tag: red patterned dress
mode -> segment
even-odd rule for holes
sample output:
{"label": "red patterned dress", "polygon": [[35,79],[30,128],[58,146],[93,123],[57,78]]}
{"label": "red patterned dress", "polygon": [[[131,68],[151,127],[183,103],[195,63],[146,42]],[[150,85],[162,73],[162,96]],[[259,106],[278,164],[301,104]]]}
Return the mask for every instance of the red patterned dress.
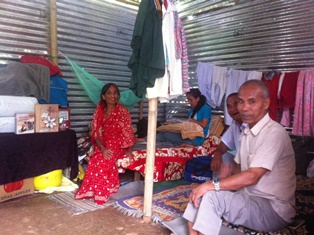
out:
{"label": "red patterned dress", "polygon": [[[104,116],[105,106],[100,102],[97,106],[94,114],[94,118],[92,122],[92,131],[91,136],[94,147],[94,152],[88,164],[82,184],[78,191],[77,191],[74,199],[93,198],[97,204],[102,204],[108,201],[109,197],[116,193],[118,191],[120,184],[119,173],[116,164],[117,159],[123,157],[129,147],[133,146],[136,141],[132,127],[132,123],[130,113],[125,107],[118,103],[108,118]],[[102,141],[104,146],[113,151],[113,157],[108,160],[104,158],[102,153],[94,141],[97,137]]]}

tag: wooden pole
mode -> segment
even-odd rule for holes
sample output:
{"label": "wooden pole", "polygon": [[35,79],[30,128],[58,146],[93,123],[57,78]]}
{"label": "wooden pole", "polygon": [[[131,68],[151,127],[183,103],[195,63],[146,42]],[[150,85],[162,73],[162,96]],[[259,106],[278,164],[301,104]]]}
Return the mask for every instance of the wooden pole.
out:
{"label": "wooden pole", "polygon": [[146,222],[151,222],[152,218],[152,206],[153,186],[154,164],[155,160],[156,138],[156,134],[157,112],[157,98],[153,98],[149,100],[148,125],[147,146],[147,151],[145,171],[145,180],[144,197],[143,220]]}
{"label": "wooden pole", "polygon": [[57,9],[56,0],[50,0],[50,42],[50,52],[51,60],[54,64],[58,65],[58,53],[57,34]]}
{"label": "wooden pole", "polygon": [[140,121],[143,117],[143,101],[140,101],[139,106],[139,113],[140,111],[139,116]]}

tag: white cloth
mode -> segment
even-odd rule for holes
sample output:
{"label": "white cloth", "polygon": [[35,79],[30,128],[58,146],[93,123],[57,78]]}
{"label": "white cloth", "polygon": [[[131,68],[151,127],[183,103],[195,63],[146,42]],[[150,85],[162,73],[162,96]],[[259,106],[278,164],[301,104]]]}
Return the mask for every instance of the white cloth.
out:
{"label": "white cloth", "polygon": [[198,63],[197,68],[195,72],[197,76],[198,86],[198,87],[201,92],[206,98],[206,102],[212,107],[216,106],[212,103],[211,98],[212,79],[213,73],[213,69],[214,65],[209,63],[199,62]]}
{"label": "white cloth", "polygon": [[214,106],[211,106],[214,108],[219,107],[221,104],[222,99],[225,93],[227,84],[227,68],[214,65],[213,68],[212,84],[211,93],[211,99],[213,103]]}
{"label": "white cloth", "polygon": [[57,187],[55,187],[51,186],[46,188],[42,190],[40,190],[37,192],[50,194],[56,191],[61,192],[73,191],[77,189],[78,189],[78,185],[74,183],[70,180],[67,178],[63,176],[62,179],[61,185]]}
{"label": "white cloth", "polygon": [[162,6],[163,16],[162,29],[164,48],[164,52],[166,64],[166,68],[165,75],[161,78],[157,78],[155,81],[154,87],[146,89],[147,93],[146,97],[149,99],[152,98],[158,98],[161,103],[164,103],[183,94],[182,73],[182,64],[181,59],[176,59],[175,38],[174,30],[175,28],[174,11],[176,11],[176,7],[170,2],[168,2],[168,7],[166,10],[163,4]]}
{"label": "white cloth", "polygon": [[248,80],[261,80],[262,78],[263,73],[258,71],[249,71],[248,78]]}
{"label": "white cloth", "polygon": [[283,127],[278,123],[270,119],[269,115],[267,113],[251,130],[248,126],[244,129],[240,146],[234,161],[241,165],[241,171],[244,171],[250,168],[261,167],[270,170],[261,177],[257,184],[244,188],[244,189],[249,195],[253,195],[268,199],[270,201],[273,208],[281,218],[288,222],[292,222],[292,220],[295,215],[295,208],[294,210],[295,200],[296,179],[295,172],[295,161],[294,152],[289,135]]}

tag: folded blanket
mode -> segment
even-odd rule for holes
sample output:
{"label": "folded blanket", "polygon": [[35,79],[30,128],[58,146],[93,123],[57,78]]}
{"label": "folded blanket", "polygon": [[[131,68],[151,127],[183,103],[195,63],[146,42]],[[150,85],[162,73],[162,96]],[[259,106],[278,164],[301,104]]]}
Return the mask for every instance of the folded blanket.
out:
{"label": "folded blanket", "polygon": [[183,122],[177,123],[165,124],[157,128],[157,131],[164,132],[170,132],[181,133],[182,139],[187,139],[185,138],[193,139],[196,137],[204,137],[203,128],[199,125],[195,123],[186,121],[181,121]]}

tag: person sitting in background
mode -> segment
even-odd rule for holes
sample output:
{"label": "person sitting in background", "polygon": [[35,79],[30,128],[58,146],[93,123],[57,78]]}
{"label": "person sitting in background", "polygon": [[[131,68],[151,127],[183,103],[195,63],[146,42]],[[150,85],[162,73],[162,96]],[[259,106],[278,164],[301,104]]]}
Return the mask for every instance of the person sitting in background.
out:
{"label": "person sitting in background", "polygon": [[202,145],[205,139],[209,134],[209,129],[211,117],[211,111],[210,107],[206,104],[206,100],[205,96],[201,94],[200,89],[194,88],[187,92],[186,95],[189,104],[191,108],[188,113],[188,121],[195,123],[199,125],[203,128],[204,137],[196,137],[193,139],[182,139],[181,134],[173,132],[161,132],[156,135],[156,142],[169,142],[177,146],[198,146]]}
{"label": "person sitting in background", "polygon": [[295,198],[296,180],[295,171],[296,167],[293,147],[289,136],[285,129],[278,123],[274,121],[269,117],[268,110],[270,101],[268,88],[262,81],[256,80],[247,80],[240,88],[238,94],[238,108],[241,118],[247,125],[243,132],[241,142],[235,158],[237,165],[238,172],[228,177],[205,182],[192,190],[189,199],[189,203],[185,211],[183,216],[188,222],[188,228],[191,235],[199,234],[218,235],[222,227],[222,218],[234,224],[244,226],[254,230],[268,232],[282,229],[292,222],[295,215]]}
{"label": "person sitting in background", "polygon": [[[221,138],[221,141],[214,153],[213,158],[211,162],[211,169],[215,175],[219,175],[219,178],[223,178],[231,174],[233,167],[235,164],[234,160],[235,152],[239,147],[243,129],[246,127],[242,120],[239,112],[237,107],[238,101],[238,93],[231,93],[227,98],[227,109],[228,113],[233,120],[231,124]],[[233,152],[228,152],[229,149]]]}
{"label": "person sitting in background", "polygon": [[131,116],[128,110],[118,102],[120,95],[117,85],[113,83],[108,83],[102,88],[100,100],[96,108],[92,122],[91,139],[94,149],[93,154],[88,164],[82,184],[78,191],[77,191],[74,199],[93,198],[97,204],[102,204],[108,201],[109,197],[118,191],[120,184],[119,174],[116,164],[117,159],[125,155],[131,158],[132,154],[131,152],[136,140],[132,127],[132,123]]}

